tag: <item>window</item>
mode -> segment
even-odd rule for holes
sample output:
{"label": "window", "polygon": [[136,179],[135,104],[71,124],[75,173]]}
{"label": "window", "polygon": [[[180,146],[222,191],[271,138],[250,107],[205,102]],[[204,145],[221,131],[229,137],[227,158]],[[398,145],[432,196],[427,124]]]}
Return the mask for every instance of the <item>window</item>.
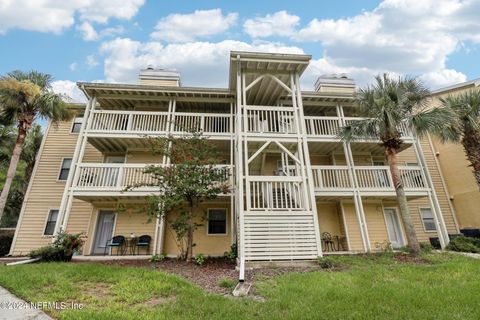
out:
{"label": "window", "polygon": [[79,133],[82,125],[83,119],[83,117],[76,117],[73,124],[71,131],[71,133]]}
{"label": "window", "polygon": [[208,234],[227,234],[226,223],[226,219],[227,213],[226,209],[209,209],[208,212],[208,231],[207,229]]}
{"label": "window", "polygon": [[55,228],[58,216],[59,210],[55,209],[49,211],[48,219],[45,227],[44,234],[45,235],[53,235],[54,233]]}
{"label": "window", "polygon": [[69,172],[71,165],[72,159],[70,158],[64,158],[62,164],[60,171],[59,178],[57,179],[62,180],[67,180]]}
{"label": "window", "polygon": [[420,208],[420,212],[425,231],[436,231],[436,227],[432,212],[430,208]]}

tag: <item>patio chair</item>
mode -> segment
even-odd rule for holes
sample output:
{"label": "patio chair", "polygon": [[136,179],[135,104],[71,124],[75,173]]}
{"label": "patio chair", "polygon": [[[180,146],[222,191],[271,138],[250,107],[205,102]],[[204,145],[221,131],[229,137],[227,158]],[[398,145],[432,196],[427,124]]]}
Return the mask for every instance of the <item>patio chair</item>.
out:
{"label": "patio chair", "polygon": [[141,247],[145,248],[146,249],[146,253],[148,256],[151,240],[151,236],[147,235],[143,235],[139,237],[136,244],[137,250],[137,254],[139,254],[139,251]]}
{"label": "patio chair", "polygon": [[123,254],[125,252],[123,252],[125,241],[125,237],[120,235],[119,235],[107,240],[107,242],[105,248],[104,255],[106,255],[107,249],[108,248],[112,248],[116,247],[117,249],[117,255],[118,257],[119,253]]}
{"label": "patio chair", "polygon": [[328,232],[323,232],[321,236],[321,239],[324,246],[324,251],[335,251],[334,241],[332,235]]}

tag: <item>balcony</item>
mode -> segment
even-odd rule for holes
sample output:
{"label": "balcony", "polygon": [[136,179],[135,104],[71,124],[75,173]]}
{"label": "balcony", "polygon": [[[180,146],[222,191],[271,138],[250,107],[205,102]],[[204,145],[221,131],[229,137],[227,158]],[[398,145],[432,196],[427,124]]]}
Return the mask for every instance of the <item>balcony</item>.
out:
{"label": "balcony", "polygon": [[[199,130],[210,136],[223,136],[229,138],[233,127],[232,118],[230,114],[194,113],[174,113],[173,115],[167,112],[122,111],[116,111],[100,110],[94,112],[91,126],[88,132],[90,136],[112,136],[119,137],[131,135],[141,136],[146,135],[152,136],[159,135],[157,136],[165,135],[171,129],[172,133],[183,133],[189,130]],[[173,121],[174,125],[170,126]]]}
{"label": "balcony", "polygon": [[[91,198],[104,197],[144,197],[149,195],[158,191],[158,187],[142,186],[127,191],[126,187],[142,184],[156,183],[156,180],[149,174],[145,173],[145,168],[152,164],[127,164],[97,163],[83,163],[79,165],[79,169],[74,177],[73,186],[74,195],[79,198],[84,198],[87,200],[94,200]],[[228,177],[230,174],[231,170],[229,165],[218,165],[218,170],[223,170]]]}
{"label": "balcony", "polygon": [[[317,195],[324,195],[349,196],[353,194],[353,186],[350,171],[347,166],[312,166],[315,191]],[[370,196],[383,195],[395,195],[395,190],[389,168],[388,166],[355,166],[354,170],[358,184],[358,188],[362,195]],[[403,166],[399,168],[405,191],[407,195],[418,196],[425,195],[428,189],[420,167],[416,166]]]}

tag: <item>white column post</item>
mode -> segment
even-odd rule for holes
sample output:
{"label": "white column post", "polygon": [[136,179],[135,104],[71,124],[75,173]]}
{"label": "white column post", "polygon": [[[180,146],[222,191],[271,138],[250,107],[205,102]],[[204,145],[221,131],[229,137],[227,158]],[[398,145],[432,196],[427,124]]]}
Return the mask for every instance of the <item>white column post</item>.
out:
{"label": "white column post", "polygon": [[417,136],[413,134],[414,141],[413,145],[416,156],[418,160],[424,176],[428,185],[428,195],[429,201],[431,205],[434,219],[436,225],[440,243],[442,248],[444,248],[448,245],[449,241],[449,237],[447,228],[446,228],[439,202],[436,193],[433,182],[430,175],[422,149]]}
{"label": "white column post", "polygon": [[242,119],[244,115],[244,105],[245,101],[243,98],[244,93],[242,81],[242,74],[240,56],[237,54],[237,73],[236,78],[237,112],[236,116],[237,120],[237,124],[235,129],[236,133],[236,144],[237,148],[235,168],[236,176],[236,197],[238,220],[238,233],[239,241],[237,241],[237,246],[240,268],[239,280],[244,281],[245,262],[244,243],[244,201],[243,186],[244,182],[243,165],[243,150],[244,136],[245,132],[242,132],[242,120],[245,124],[247,119]]}
{"label": "white column post", "polygon": [[76,175],[78,175],[78,167],[83,159],[84,154],[87,141],[87,132],[91,125],[96,103],[96,96],[90,98],[85,109],[83,120],[72,159],[71,165],[63,193],[56,225],[54,231],[54,236],[52,242],[61,230],[65,231],[68,221],[70,211],[73,200],[73,185]]}
{"label": "white column post", "polygon": [[[361,195],[358,187],[358,183],[355,168],[353,156],[349,142],[344,142],[343,144],[344,152],[347,164],[350,174],[350,182],[352,186],[354,195],[354,201],[355,211],[357,216],[357,220],[359,224],[364,251],[367,252],[371,251],[371,246],[368,233],[368,228],[366,222]],[[343,106],[337,106],[337,114],[341,120],[341,127],[346,125],[344,117]]]}
{"label": "white column post", "polygon": [[[153,253],[156,254],[162,254],[163,251],[164,241],[166,219],[164,215],[156,217],[156,224],[154,244],[154,248]],[[174,114],[176,107],[176,100],[169,100],[168,113],[168,119],[169,117],[167,128],[167,136],[173,131],[174,125]],[[162,158],[162,165],[167,165],[170,163],[170,159],[164,155]]]}
{"label": "white column post", "polygon": [[296,73],[291,75],[292,102],[294,106],[297,117],[297,135],[301,143],[297,146],[302,150],[298,154],[303,155],[303,162],[306,172],[302,172],[303,179],[309,191],[308,196],[310,200],[310,206],[313,217],[317,247],[317,252],[319,257],[323,256],[321,241],[320,229],[314,187],[313,176],[309,152],[308,143],[306,136],[306,128],[302,97],[300,87],[299,75]]}

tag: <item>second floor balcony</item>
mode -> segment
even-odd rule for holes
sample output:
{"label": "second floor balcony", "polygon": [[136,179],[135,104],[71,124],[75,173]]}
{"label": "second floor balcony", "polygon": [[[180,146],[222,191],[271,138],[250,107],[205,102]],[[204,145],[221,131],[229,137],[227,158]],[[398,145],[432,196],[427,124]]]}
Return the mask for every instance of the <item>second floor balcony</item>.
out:
{"label": "second floor balcony", "polygon": [[[319,195],[351,195],[354,189],[355,182],[358,189],[363,195],[395,195],[395,190],[393,180],[388,166],[355,166],[352,170],[347,166],[312,166],[314,181],[315,192]],[[400,166],[399,169],[404,188],[408,195],[424,195],[428,191],[428,187],[423,175],[422,170],[419,166]],[[353,178],[351,172],[355,175]]]}

